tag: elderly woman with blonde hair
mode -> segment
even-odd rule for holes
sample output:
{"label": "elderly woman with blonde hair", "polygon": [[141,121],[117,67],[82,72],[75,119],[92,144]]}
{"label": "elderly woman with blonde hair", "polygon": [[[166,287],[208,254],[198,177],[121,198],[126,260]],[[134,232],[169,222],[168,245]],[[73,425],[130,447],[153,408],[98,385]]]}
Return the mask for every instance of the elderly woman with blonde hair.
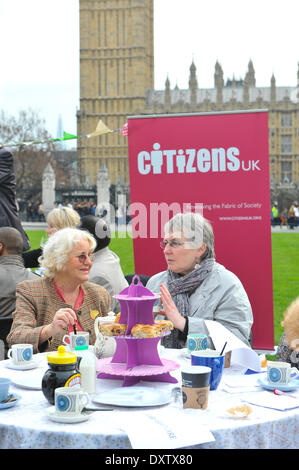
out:
{"label": "elderly woman with blonde hair", "polygon": [[[46,217],[47,227],[45,230],[48,236],[49,237],[53,235],[55,232],[64,228],[76,228],[80,221],[80,217],[78,213],[74,210],[68,207],[62,207],[60,208],[55,208],[50,211]],[[25,252],[22,254],[24,262],[25,268],[36,268],[40,266],[40,259],[39,259],[42,254],[42,247],[36,249]]]}
{"label": "elderly woman with blonde hair", "polygon": [[73,324],[80,331],[88,331],[90,335],[90,345],[95,343],[94,322],[95,316],[106,316],[110,309],[110,295],[104,288],[98,285],[88,282],[89,273],[92,265],[93,252],[96,245],[94,238],[87,232],[71,228],[66,228],[58,231],[48,239],[43,250],[42,268],[44,272],[44,276],[35,280],[22,282],[17,286],[16,295],[16,308],[13,314],[13,323],[7,339],[9,346],[18,343],[33,343],[34,352],[39,352],[47,350],[55,350],[62,342],[63,336],[73,330]]}

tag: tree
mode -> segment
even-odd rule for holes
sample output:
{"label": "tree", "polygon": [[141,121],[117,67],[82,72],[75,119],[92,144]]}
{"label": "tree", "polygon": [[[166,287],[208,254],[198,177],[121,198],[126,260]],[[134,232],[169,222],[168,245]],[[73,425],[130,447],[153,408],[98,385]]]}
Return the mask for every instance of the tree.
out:
{"label": "tree", "polygon": [[[14,162],[17,188],[17,192],[24,190],[37,189],[42,187],[42,178],[43,172],[46,166],[51,159],[51,154],[54,149],[54,144],[50,142],[43,144],[33,144],[29,146],[18,146],[9,148],[12,152],[14,156]],[[36,140],[50,140],[51,136],[45,128],[45,121],[36,110],[30,109],[20,111],[17,117],[11,116],[0,110],[0,142],[2,145],[20,142],[26,142]]]}

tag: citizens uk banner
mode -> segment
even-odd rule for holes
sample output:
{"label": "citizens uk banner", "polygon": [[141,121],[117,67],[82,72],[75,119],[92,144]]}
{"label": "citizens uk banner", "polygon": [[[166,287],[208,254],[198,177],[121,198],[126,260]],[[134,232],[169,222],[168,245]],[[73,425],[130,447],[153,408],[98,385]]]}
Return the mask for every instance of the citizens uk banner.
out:
{"label": "citizens uk banner", "polygon": [[214,230],[216,260],[238,276],[247,291],[254,314],[252,346],[257,349],[273,349],[273,306],[270,205],[268,137],[268,113],[264,111],[146,116],[129,117],[128,122],[128,137],[131,201],[132,231],[136,273],[152,275],[167,268],[159,243],[163,237],[163,225],[177,212],[198,211],[211,222]]}

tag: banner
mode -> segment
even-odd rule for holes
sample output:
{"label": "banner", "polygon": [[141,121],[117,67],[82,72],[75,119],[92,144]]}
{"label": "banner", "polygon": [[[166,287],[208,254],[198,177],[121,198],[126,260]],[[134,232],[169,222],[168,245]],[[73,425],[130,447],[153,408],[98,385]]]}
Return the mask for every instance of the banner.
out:
{"label": "banner", "polygon": [[252,345],[255,349],[273,349],[274,342],[273,321],[273,303],[269,171],[268,138],[268,113],[264,111],[243,112],[141,116],[128,118],[128,139],[131,197],[132,231],[136,273],[152,275],[168,268],[159,244],[163,237],[163,225],[177,212],[202,211],[203,216],[211,222],[214,230],[216,260],[238,276],[245,288],[252,306],[254,317]]}

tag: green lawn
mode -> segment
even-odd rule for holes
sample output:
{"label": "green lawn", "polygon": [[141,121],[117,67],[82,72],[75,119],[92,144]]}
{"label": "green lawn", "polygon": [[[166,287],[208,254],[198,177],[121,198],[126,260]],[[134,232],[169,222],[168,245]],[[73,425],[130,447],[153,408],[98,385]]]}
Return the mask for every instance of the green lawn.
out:
{"label": "green lawn", "polygon": [[[275,344],[277,345],[283,329],[280,324],[283,318],[283,314],[288,305],[299,295],[298,283],[299,275],[299,269],[298,265],[299,257],[299,233],[272,233],[272,250],[273,272],[273,290],[274,312],[274,324]],[[133,246],[131,236],[124,238],[113,237],[110,244],[110,248],[120,257],[122,269],[125,275],[134,272]],[[32,248],[38,248],[42,238],[46,239],[45,231],[26,231],[31,241]]]}
{"label": "green lawn", "polygon": [[[134,273],[134,268],[133,247],[132,238],[127,235],[126,238],[117,238],[117,236],[112,238],[109,246],[111,250],[118,254],[124,274],[129,274]],[[44,239],[44,242],[47,238],[47,234],[43,231],[33,230],[27,230],[26,232],[30,240],[31,244],[31,249],[39,248],[42,240]]]}

